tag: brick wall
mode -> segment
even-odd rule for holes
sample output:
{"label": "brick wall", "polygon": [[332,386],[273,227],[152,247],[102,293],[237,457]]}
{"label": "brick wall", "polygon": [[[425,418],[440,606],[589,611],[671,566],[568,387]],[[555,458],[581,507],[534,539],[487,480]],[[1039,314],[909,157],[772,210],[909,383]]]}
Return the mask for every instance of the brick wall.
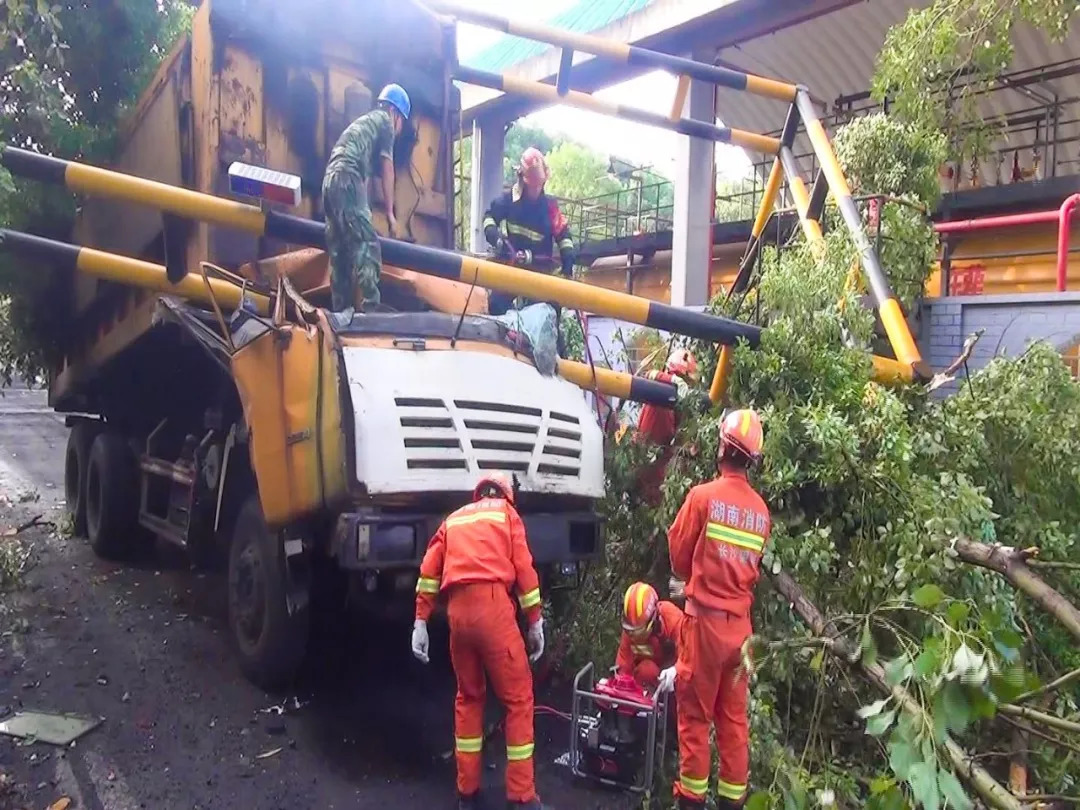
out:
{"label": "brick wall", "polygon": [[[1080,293],[1035,293],[979,296],[954,296],[928,300],[923,305],[919,341],[922,354],[936,371],[948,366],[960,353],[964,340],[979,329],[986,330],[973,351],[969,367],[973,371],[983,366],[996,355],[1014,356],[1025,349],[1031,341],[1043,339],[1062,350],[1080,338]],[[939,389],[943,395],[956,388],[954,383]]]}

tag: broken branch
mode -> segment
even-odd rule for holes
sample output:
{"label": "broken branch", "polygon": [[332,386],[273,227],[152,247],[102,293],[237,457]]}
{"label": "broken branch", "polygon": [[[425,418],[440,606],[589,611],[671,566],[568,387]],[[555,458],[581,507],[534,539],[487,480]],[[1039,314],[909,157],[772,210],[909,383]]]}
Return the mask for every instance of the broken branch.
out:
{"label": "broken branch", "polygon": [[1049,727],[1072,733],[1080,734],[1080,724],[1060,717],[1033,709],[1012,704],[1005,704],[998,707],[998,711],[1003,714],[1015,717],[1019,717]]}
{"label": "broken branch", "polygon": [[1034,572],[1025,558],[1025,553],[1006,546],[988,544],[959,537],[954,543],[954,547],[960,558],[966,562],[995,571],[1003,576],[1015,587],[1031,598],[1064,625],[1074,637],[1080,640],[1080,610]]}
{"label": "broken branch", "polygon": [[[988,805],[999,810],[1021,810],[1021,803],[987,771],[950,738],[946,737],[944,747],[954,770],[968,781],[971,786]],[[795,611],[817,636],[827,636],[830,623],[803,592],[800,586],[786,572],[782,571],[778,574],[769,574],[773,584],[792,606]],[[882,691],[893,696],[905,710],[925,723],[929,721],[919,703],[901,686],[890,687],[883,667],[879,664],[869,664],[860,661],[859,666],[870,681]],[[827,648],[834,655],[848,663],[858,660],[858,652],[842,638],[837,638]]]}
{"label": "broken branch", "polygon": [[15,536],[33,527],[41,525],[51,525],[51,523],[43,520],[44,514],[38,514],[30,520],[23,523],[16,527],[9,529],[4,532],[4,536],[10,537]]}
{"label": "broken branch", "polygon": [[1037,689],[1026,692],[1021,694],[1014,699],[1013,704],[1017,704],[1057,690],[1074,682],[1080,679],[1080,669],[1076,669]]}

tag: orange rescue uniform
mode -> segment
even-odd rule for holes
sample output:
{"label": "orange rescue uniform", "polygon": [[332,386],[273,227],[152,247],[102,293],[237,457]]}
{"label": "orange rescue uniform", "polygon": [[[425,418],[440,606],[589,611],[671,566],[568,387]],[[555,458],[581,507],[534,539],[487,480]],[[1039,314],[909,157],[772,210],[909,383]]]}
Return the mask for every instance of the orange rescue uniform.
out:
{"label": "orange rescue uniform", "polygon": [[[676,409],[652,404],[645,404],[641,411],[636,432],[639,439],[660,446],[661,451],[657,459],[653,464],[643,467],[638,476],[638,489],[649,504],[654,506],[659,505],[661,498],[660,487],[666,474],[667,466],[673,454],[671,444],[676,435],[677,430]],[[646,379],[672,385],[675,377],[667,372],[654,370],[642,375]]]}
{"label": "orange rescue uniform", "polygon": [[743,800],[747,789],[749,762],[747,709],[749,678],[739,670],[742,644],[752,633],[750,614],[761,556],[772,528],[767,505],[747,481],[744,471],[725,471],[719,478],[692,488],[668,533],[671,568],[675,576],[686,581],[686,616],[681,630],[676,686],[681,776],[675,787],[675,794],[690,802],[704,802],[708,786],[710,759],[709,736],[710,724],[715,724],[720,762],[717,793],[730,808]]}
{"label": "orange rescue uniform", "polygon": [[509,801],[526,803],[536,798],[533,759],[534,744],[532,676],[510,593],[513,588],[530,624],[538,620],[542,606],[539,583],[520,516],[507,499],[484,499],[459,508],[445,520],[431,540],[421,565],[417,587],[416,618],[428,620],[440,590],[448,594],[447,610],[450,629],[450,654],[458,686],[455,705],[455,743],[458,793],[464,796],[475,795],[480,789],[486,673],[499,700],[507,707],[506,728],[507,755],[506,788]]}
{"label": "orange rescue uniform", "polygon": [[661,600],[658,604],[658,627],[644,639],[636,639],[624,630],[622,634],[616,660],[616,669],[619,674],[632,675],[641,686],[650,692],[656,688],[661,670],[673,665],[677,659],[679,634],[684,617],[683,612],[671,602]]}

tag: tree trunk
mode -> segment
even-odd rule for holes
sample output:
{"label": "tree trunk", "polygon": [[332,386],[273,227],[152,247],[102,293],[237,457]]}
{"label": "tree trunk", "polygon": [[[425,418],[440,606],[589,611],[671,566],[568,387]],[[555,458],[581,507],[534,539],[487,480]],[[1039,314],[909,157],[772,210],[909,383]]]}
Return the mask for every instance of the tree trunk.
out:
{"label": "tree trunk", "polygon": [[[1021,810],[1022,804],[1014,797],[956,743],[950,738],[946,738],[945,745],[946,752],[956,773],[966,780],[969,784],[988,805],[999,810]],[[791,604],[794,610],[816,635],[825,637],[831,624],[805,595],[800,586],[784,571],[769,576],[777,589]],[[867,677],[882,691],[892,695],[905,710],[916,716],[924,723],[930,723],[919,703],[901,686],[890,687],[882,666],[878,664],[868,665],[860,662],[859,666]],[[843,639],[837,637],[828,648],[831,653],[847,663],[858,659],[858,650]]]}
{"label": "tree trunk", "polygon": [[1000,573],[1015,587],[1024,593],[1061,622],[1076,639],[1080,642],[1080,610],[1034,572],[1026,562],[1024,554],[1014,548],[987,544],[966,539],[957,539],[955,549],[962,560]]}

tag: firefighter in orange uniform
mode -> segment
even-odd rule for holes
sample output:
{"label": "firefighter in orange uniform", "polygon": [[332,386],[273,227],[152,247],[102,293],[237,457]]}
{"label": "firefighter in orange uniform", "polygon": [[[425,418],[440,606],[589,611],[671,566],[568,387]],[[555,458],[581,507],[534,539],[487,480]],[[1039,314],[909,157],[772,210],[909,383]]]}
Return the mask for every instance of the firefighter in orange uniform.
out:
{"label": "firefighter in orange uniform", "polygon": [[621,639],[616,661],[616,669],[619,674],[632,675],[642,688],[650,692],[661,686],[661,691],[670,691],[674,683],[678,640],[684,612],[670,602],[660,600],[654,588],[643,582],[635,582],[625,591]]}
{"label": "firefighter in orange uniform", "polygon": [[747,708],[750,676],[740,667],[742,646],[752,633],[750,614],[761,556],[770,534],[771,521],[767,505],[747,480],[748,468],[761,458],[763,436],[759,416],[746,408],[728,413],[722,420],[718,458],[719,478],[692,488],[668,533],[671,568],[675,576],[686,581],[686,616],[682,628],[676,674],[680,776],[675,788],[681,810],[703,809],[710,770],[710,725],[715,724],[720,763],[717,784],[718,810],[741,808],[746,800],[749,764]]}
{"label": "firefighter in orange uniform", "polygon": [[[655,463],[642,468],[638,477],[638,490],[650,505],[657,506],[660,502],[660,487],[673,451],[672,444],[677,432],[676,412],[674,408],[646,403],[642,408],[636,433],[638,439],[661,447],[660,455]],[[673,351],[667,359],[664,371],[651,371],[642,376],[647,379],[674,385],[678,389],[680,397],[685,395],[697,374],[697,361],[687,349],[680,348]]]}
{"label": "firefighter in orange uniform", "polygon": [[[439,592],[447,593],[451,659],[458,687],[455,705],[455,741],[459,809],[477,808],[481,777],[486,676],[507,712],[505,727],[507,750],[506,789],[510,807],[542,810],[534,785],[533,683],[529,664],[543,654],[544,640],[539,583],[527,541],[524,525],[515,508],[513,487],[504,476],[496,474],[483,477],[474,489],[474,501],[449,515],[432,538],[420,567],[412,645],[413,655],[426,664],[429,644],[427,624]],[[528,622],[529,658],[517,623],[510,592],[514,589]]]}

